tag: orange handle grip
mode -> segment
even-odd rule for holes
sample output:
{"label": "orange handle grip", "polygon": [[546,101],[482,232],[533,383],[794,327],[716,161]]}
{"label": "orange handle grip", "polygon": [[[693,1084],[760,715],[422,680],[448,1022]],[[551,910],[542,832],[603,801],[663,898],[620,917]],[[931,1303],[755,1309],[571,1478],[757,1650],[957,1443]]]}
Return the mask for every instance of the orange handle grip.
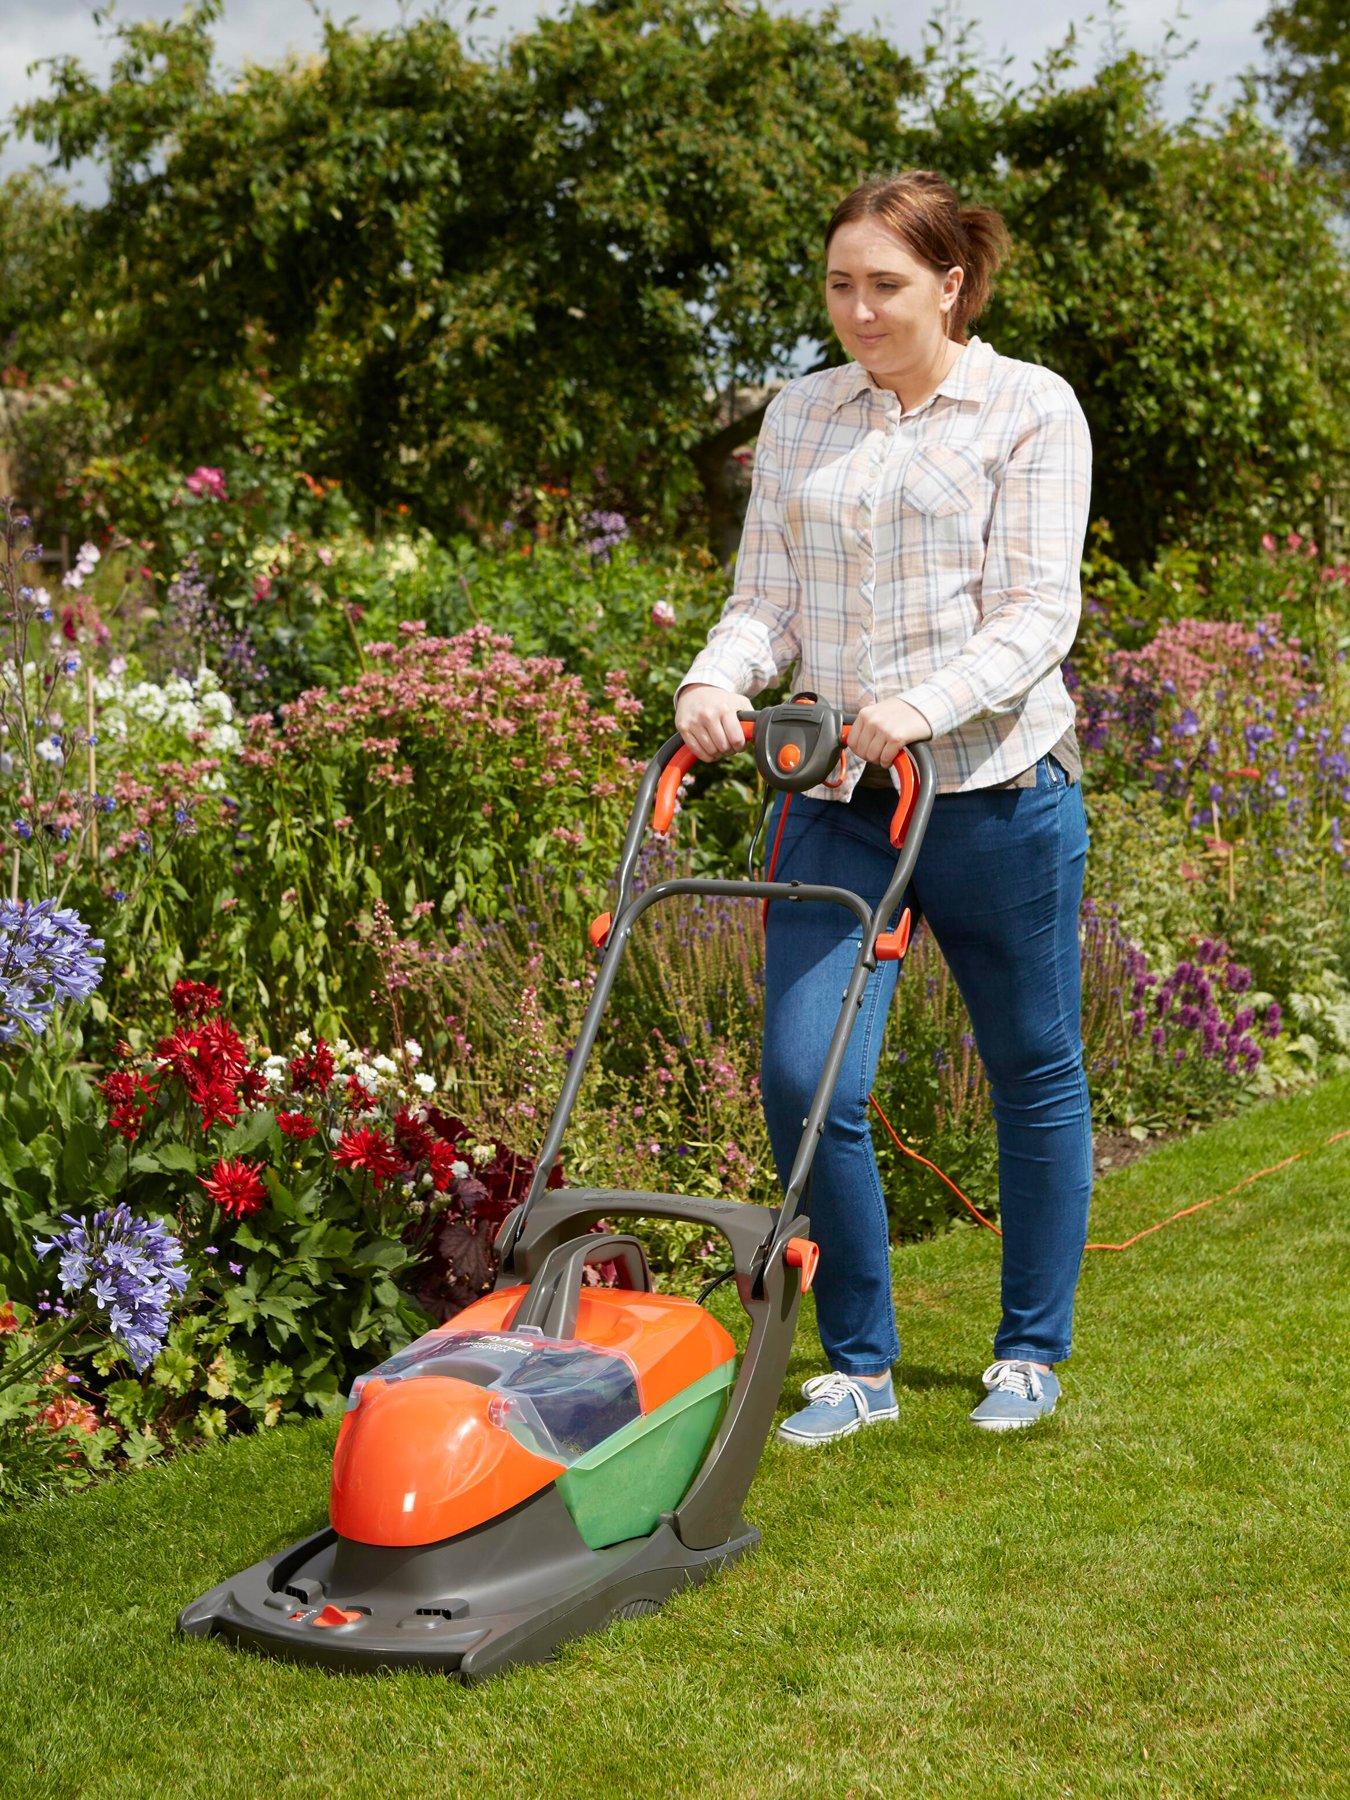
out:
{"label": "orange handle grip", "polygon": [[[914,764],[911,758],[902,751],[896,758],[893,765],[898,771],[900,779],[897,807],[892,817],[889,833],[891,846],[898,851],[903,847],[909,819],[917,793],[917,778]],[[851,728],[846,723],[841,730],[841,741],[847,745]]]}
{"label": "orange handle grip", "polygon": [[[690,746],[682,743],[667,765],[659,781],[653,806],[651,829],[663,833],[669,830],[673,818],[680,785],[685,775],[701,760]],[[755,727],[753,721],[741,720],[741,726],[747,743],[753,740]]]}
{"label": "orange handle grip", "polygon": [[[680,785],[684,777],[701,759],[687,744],[681,744],[660,777],[653,805],[651,829],[661,833],[667,832],[673,820]],[[894,762],[900,776],[898,803],[889,830],[890,843],[897,851],[903,847],[907,826],[917,792],[917,778],[912,758],[902,753]],[[741,724],[746,743],[753,741],[755,729],[754,721],[742,719]],[[850,728],[846,723],[841,729],[841,743],[847,746]]]}

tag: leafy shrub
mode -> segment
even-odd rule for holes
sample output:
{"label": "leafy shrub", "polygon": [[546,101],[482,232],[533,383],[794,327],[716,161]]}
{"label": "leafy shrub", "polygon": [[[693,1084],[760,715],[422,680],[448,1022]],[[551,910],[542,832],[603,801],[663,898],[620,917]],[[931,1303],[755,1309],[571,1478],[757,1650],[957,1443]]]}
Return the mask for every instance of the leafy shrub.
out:
{"label": "leafy shrub", "polygon": [[[438,1106],[439,1086],[415,1040],[405,1039],[392,1057],[302,1033],[284,1052],[248,1045],[221,1011],[218,988],[184,980],[172,992],[174,1025],[145,1053],[123,1044],[117,1065],[93,1088],[77,1068],[40,1078],[33,1061],[5,1070],[0,1123],[0,1497],[74,1484],[115,1463],[137,1462],[232,1429],[274,1425],[295,1413],[336,1411],[353,1376],[484,1292],[496,1274],[492,1237],[534,1175],[532,1162]],[[183,1264],[174,1284],[184,1290],[179,1316],[111,1320],[112,1341],[86,1331],[108,1299],[78,1249],[105,1217],[132,1233],[163,1233]],[[58,1235],[59,1270],[45,1262],[41,1232]],[[94,1300],[77,1309],[72,1280],[89,1287]]]}
{"label": "leafy shrub", "polygon": [[0,1506],[86,1485],[111,1466],[119,1434],[100,1414],[96,1402],[81,1391],[84,1382],[61,1361],[47,1361],[29,1376],[12,1380],[12,1371],[31,1364],[42,1320],[33,1308],[8,1300],[0,1300]]}

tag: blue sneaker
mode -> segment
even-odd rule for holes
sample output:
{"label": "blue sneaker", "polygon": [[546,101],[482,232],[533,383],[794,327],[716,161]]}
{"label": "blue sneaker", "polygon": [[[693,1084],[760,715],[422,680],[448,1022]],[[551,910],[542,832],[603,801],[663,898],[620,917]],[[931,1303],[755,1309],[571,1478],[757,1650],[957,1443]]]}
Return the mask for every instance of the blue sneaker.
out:
{"label": "blue sneaker", "polygon": [[890,1374],[882,1386],[873,1387],[839,1372],[813,1377],[803,1384],[802,1393],[811,1403],[781,1423],[775,1435],[783,1441],[799,1445],[818,1445],[851,1435],[863,1426],[898,1418],[898,1409]]}
{"label": "blue sneaker", "polygon": [[1028,1426],[1052,1412],[1061,1392],[1059,1381],[1053,1373],[1037,1369],[1030,1360],[1006,1359],[996,1361],[983,1372],[982,1381],[988,1391],[986,1397],[969,1415],[971,1422],[984,1429],[1003,1430]]}

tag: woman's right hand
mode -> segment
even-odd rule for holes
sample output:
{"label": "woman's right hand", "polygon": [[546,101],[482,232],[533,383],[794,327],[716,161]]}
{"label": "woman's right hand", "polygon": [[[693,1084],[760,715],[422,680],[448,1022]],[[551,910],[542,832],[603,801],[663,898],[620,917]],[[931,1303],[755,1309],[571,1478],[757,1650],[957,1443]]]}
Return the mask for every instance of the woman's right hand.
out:
{"label": "woman's right hand", "polygon": [[711,685],[695,683],[681,689],[675,705],[675,726],[683,740],[702,761],[711,761],[744,748],[747,739],[737,712],[753,710],[753,700],[742,694],[733,694]]}

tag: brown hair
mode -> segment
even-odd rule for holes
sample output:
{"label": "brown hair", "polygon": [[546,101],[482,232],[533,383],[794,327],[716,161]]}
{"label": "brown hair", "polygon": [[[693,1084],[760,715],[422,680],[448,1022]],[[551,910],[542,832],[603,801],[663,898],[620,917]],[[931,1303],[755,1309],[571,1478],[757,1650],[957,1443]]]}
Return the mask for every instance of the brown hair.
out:
{"label": "brown hair", "polygon": [[1010,236],[1004,220],[995,209],[976,205],[962,205],[956,192],[942,176],[932,170],[909,170],[896,175],[877,175],[857,187],[836,207],[825,232],[825,254],[838,227],[863,217],[877,217],[904,240],[910,250],[943,277],[952,266],[962,267],[964,278],[956,300],[945,316],[947,337],[965,342],[967,328],[982,314],[990,297],[992,278],[1010,246]]}

